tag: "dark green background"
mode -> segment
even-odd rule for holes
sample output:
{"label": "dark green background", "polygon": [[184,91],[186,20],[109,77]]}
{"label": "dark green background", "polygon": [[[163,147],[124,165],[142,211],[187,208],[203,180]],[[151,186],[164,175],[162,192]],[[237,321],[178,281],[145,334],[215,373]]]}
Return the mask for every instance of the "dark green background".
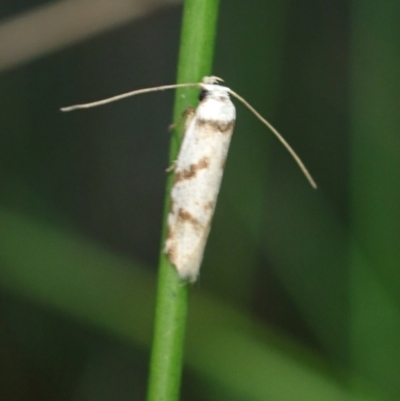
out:
{"label": "dark green background", "polygon": [[[211,233],[199,279],[192,290],[182,400],[398,400],[400,395],[400,315],[399,311],[400,233],[400,112],[400,3],[393,1],[309,1],[221,0],[214,74],[223,77],[227,85],[244,97],[284,135],[310,170],[320,188],[314,192],[288,154],[261,123],[238,103],[237,123]],[[139,88],[175,82],[181,11],[179,6],[161,8],[132,22],[22,63],[0,71],[0,400],[143,400],[145,396],[162,210],[173,92],[144,95],[100,108],[65,114],[58,111],[61,106],[88,101]],[[0,24],[25,13],[46,2],[8,0],[0,5]]]}

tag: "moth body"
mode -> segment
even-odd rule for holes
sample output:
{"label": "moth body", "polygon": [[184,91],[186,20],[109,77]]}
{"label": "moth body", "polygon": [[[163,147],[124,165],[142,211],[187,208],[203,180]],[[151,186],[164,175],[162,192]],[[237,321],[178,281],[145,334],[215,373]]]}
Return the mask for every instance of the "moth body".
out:
{"label": "moth body", "polygon": [[168,233],[166,241],[165,250],[171,262],[176,268],[181,279],[193,282],[197,279],[215,208],[236,117],[235,108],[229,97],[228,88],[211,83],[202,83],[201,88],[200,102],[196,110],[189,113],[185,126],[184,136],[174,170],[174,182],[171,194],[171,207],[168,219]]}

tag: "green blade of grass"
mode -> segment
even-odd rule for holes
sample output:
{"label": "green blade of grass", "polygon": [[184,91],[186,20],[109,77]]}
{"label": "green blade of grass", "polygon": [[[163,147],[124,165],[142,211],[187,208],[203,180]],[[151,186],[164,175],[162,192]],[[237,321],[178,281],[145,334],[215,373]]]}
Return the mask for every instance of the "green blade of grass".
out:
{"label": "green blade of grass", "polygon": [[[168,401],[177,400],[179,395],[188,298],[188,287],[179,278],[175,269],[169,261],[164,252],[164,246],[167,228],[166,221],[170,206],[170,193],[173,182],[173,175],[170,174],[167,181],[163,229],[162,233],[155,321],[147,399],[149,401],[163,400]],[[180,50],[178,65],[178,83],[191,82],[199,82],[203,76],[210,75],[214,48],[216,25],[219,0],[185,0],[184,8]],[[196,103],[197,91],[192,89],[182,89],[176,91],[174,110],[174,121],[178,121],[182,113],[187,107]],[[171,139],[170,158],[171,163],[176,159],[179,149],[182,136],[182,131],[175,130],[174,134]]]}

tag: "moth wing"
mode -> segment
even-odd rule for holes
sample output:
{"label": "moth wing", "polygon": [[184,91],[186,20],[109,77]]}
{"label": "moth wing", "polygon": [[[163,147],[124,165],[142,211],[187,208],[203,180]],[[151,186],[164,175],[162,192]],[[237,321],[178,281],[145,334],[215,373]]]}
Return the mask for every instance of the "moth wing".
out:
{"label": "moth wing", "polygon": [[197,278],[203,258],[203,256],[210,229],[211,217],[207,225],[202,229],[201,234],[194,232],[194,228],[188,224],[178,223],[175,227],[174,237],[166,241],[166,251],[169,256],[171,261],[175,266],[181,279],[188,280],[191,282],[195,282]]}

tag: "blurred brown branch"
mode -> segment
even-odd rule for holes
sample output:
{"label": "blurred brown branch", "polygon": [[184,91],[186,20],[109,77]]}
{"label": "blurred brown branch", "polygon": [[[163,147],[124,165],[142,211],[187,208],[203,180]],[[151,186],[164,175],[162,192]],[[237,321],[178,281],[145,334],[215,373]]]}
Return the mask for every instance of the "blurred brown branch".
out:
{"label": "blurred brown branch", "polygon": [[141,17],[158,8],[167,5],[180,3],[182,0],[64,0],[52,4],[37,8],[22,15],[0,22],[0,71],[8,69],[69,45],[91,36]]}

